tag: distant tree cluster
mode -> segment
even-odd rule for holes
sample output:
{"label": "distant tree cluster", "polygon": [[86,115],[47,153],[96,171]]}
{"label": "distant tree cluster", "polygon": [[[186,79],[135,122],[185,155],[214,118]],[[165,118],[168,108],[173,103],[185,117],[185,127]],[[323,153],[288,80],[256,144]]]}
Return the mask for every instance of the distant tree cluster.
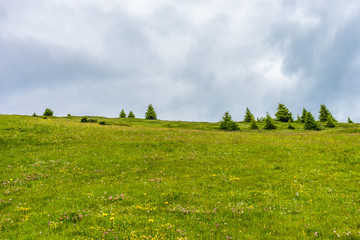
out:
{"label": "distant tree cluster", "polygon": [[[244,122],[251,123],[249,128],[254,130],[259,129],[258,122],[264,122],[264,129],[269,130],[276,129],[277,127],[274,123],[274,121],[281,122],[287,122],[288,124],[287,128],[291,130],[296,128],[292,124],[294,121],[292,114],[289,110],[285,105],[280,103],[277,107],[277,111],[275,114],[275,120],[267,113],[265,118],[263,117],[257,118],[257,122],[254,116],[251,112],[247,106],[244,117]],[[301,116],[297,115],[297,122],[304,123],[304,130],[321,130],[321,126],[315,119],[311,112],[307,111],[304,106]],[[323,124],[322,127],[332,128],[336,127],[336,123],[337,121],[323,103],[320,107],[319,116],[319,122]],[[225,112],[224,116],[220,122],[220,129],[229,130],[239,130],[239,125],[233,121],[229,112]],[[353,123],[349,117],[348,119],[348,123]]]}
{"label": "distant tree cluster", "polygon": [[[288,124],[287,129],[296,129],[292,124],[294,121],[292,114],[287,107],[283,104],[279,103],[277,107],[277,111],[275,114],[275,119],[273,119],[267,112],[266,117],[259,117],[255,119],[254,115],[251,112],[247,106],[244,117],[244,122],[250,123],[250,129],[254,130],[259,129],[258,123],[263,122],[262,124],[264,129],[268,130],[277,129],[275,122],[287,122]],[[317,122],[311,112],[307,111],[305,107],[303,108],[301,116],[297,115],[297,122],[304,123],[304,130],[321,130],[322,127],[332,128],[336,127],[336,123],[337,121],[323,103],[320,107],[319,116],[319,122],[323,124],[321,125]],[[239,124],[235,121],[233,121],[231,116],[229,112],[227,111],[220,122],[219,128],[224,130],[231,131],[240,129]],[[145,119],[152,120],[157,120],[157,115],[154,108],[152,104],[149,104],[147,110],[145,114]],[[131,110],[127,116],[123,108],[118,116],[121,118],[135,118],[135,115]],[[44,118],[49,116],[53,116],[54,112],[50,108],[46,108],[43,114]],[[86,117],[81,118],[81,122],[93,122],[97,119],[89,119]],[[348,116],[347,123],[354,123]],[[37,117],[36,112],[31,116]],[[70,112],[66,117],[71,117]],[[102,125],[105,125],[105,122],[101,122]]]}
{"label": "distant tree cluster", "polygon": [[120,118],[135,118],[135,116],[133,112],[131,110],[127,116],[125,112],[123,109],[122,109],[119,115]]}

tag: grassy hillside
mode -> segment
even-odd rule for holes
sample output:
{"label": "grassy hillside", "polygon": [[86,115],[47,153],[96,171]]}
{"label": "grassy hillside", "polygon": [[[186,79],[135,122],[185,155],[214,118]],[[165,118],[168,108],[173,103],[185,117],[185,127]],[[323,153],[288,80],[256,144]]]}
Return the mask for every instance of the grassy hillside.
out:
{"label": "grassy hillside", "polygon": [[276,123],[279,129],[270,131],[263,130],[251,131],[248,123],[240,123],[241,131],[229,132],[219,131],[217,123],[207,123],[96,118],[108,124],[80,123],[80,117],[60,118],[49,118],[0,115],[0,239],[217,239],[278,239],[331,238],[360,239],[360,126],[356,124],[337,124],[337,128],[323,131],[302,131],[303,124],[293,123],[297,130],[286,130],[287,124]]}

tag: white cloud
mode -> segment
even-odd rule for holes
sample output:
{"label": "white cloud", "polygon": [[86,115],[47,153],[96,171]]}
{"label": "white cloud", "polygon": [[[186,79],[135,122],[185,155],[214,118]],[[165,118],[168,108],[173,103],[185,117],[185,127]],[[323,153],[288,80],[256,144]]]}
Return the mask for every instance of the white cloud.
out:
{"label": "white cloud", "polygon": [[[138,0],[134,1],[60,0],[30,0],[25,2],[7,1],[0,2],[0,50],[4,56],[0,61],[1,112],[25,113],[48,104],[58,107],[60,112],[65,114],[67,108],[73,112],[114,116],[125,106],[139,112],[150,102],[159,107],[159,118],[191,120],[218,121],[225,110],[230,110],[236,119],[241,119],[245,108],[249,106],[256,115],[264,115],[266,111],[274,112],[279,101],[289,105],[294,114],[301,111],[303,106],[315,111],[323,103],[334,107],[335,114],[341,121],[350,109],[348,105],[349,100],[359,102],[354,89],[359,90],[358,76],[360,37],[358,33],[360,4],[355,1],[292,1],[270,1],[198,0],[192,1]],[[89,107],[94,98],[99,98],[98,102]],[[360,115],[354,115],[354,120],[360,121]],[[16,103],[16,99],[25,99]]]}

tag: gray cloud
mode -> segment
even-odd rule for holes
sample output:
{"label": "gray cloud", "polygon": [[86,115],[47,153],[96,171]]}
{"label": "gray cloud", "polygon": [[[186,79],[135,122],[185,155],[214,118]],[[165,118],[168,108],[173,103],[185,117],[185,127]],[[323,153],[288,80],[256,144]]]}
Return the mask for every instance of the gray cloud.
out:
{"label": "gray cloud", "polygon": [[358,75],[360,70],[359,44],[360,4],[355,2],[332,1],[332,5],[325,1],[235,1],[231,0],[221,1],[119,1],[105,2],[88,0],[74,2],[69,0],[57,1],[30,0],[23,3],[12,1],[0,1],[0,113],[30,114],[34,112],[41,113],[45,107],[50,107],[59,115],[67,114],[116,116],[122,108],[133,111],[142,118],[149,102],[154,105],[161,119],[205,121],[218,121],[228,109],[236,120],[241,120],[247,106],[258,116],[263,116],[267,111],[274,113],[279,102],[286,103],[296,116],[304,106],[317,114],[320,104],[326,104],[336,117],[343,121],[350,115],[354,121],[360,121],[360,114],[353,109],[360,104]]}

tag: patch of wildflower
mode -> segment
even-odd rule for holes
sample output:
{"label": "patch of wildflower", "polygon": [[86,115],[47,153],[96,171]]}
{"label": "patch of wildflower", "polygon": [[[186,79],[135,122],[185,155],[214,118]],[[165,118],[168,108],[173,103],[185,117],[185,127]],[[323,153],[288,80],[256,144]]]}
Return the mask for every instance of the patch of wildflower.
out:
{"label": "patch of wildflower", "polygon": [[79,212],[74,212],[72,211],[68,213],[66,212],[64,212],[59,218],[60,221],[68,222],[72,222],[75,223],[81,221],[83,219],[83,215]]}
{"label": "patch of wildflower", "polygon": [[126,198],[125,195],[126,194],[121,194],[119,195],[114,196],[116,197],[111,196],[107,199],[110,201],[124,200]]}

